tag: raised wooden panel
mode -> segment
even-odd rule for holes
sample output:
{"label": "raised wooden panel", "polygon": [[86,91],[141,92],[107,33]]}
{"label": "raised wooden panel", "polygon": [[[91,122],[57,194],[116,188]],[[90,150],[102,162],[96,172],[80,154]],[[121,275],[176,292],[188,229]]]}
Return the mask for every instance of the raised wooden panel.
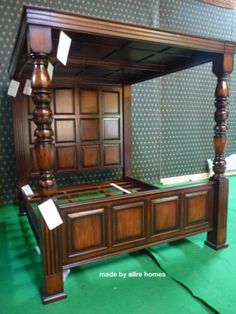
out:
{"label": "raised wooden panel", "polygon": [[170,197],[166,197],[158,199],[151,200],[151,235],[154,235],[165,232],[176,231],[176,229],[180,228],[179,221],[180,212],[179,203],[179,197],[177,196],[172,196]]}
{"label": "raised wooden panel", "polygon": [[102,95],[103,105],[103,113],[106,114],[118,114],[120,113],[119,102],[119,92],[107,91],[103,91]]}
{"label": "raised wooden panel", "polygon": [[99,140],[99,119],[95,118],[89,118],[85,119],[85,118],[80,120],[80,132],[81,140],[84,141],[90,141]]}
{"label": "raised wooden panel", "polygon": [[34,134],[35,128],[36,130],[36,125],[33,120],[29,119],[31,120],[28,120],[29,126],[29,144],[34,144],[34,138],[35,140]]}
{"label": "raised wooden panel", "polygon": [[105,140],[116,139],[120,139],[120,122],[119,118],[104,118],[103,121],[103,125],[104,135],[103,135]]}
{"label": "raised wooden panel", "polygon": [[82,150],[81,167],[84,168],[95,167],[99,167],[100,163],[99,152],[99,145],[85,145],[87,146],[82,146]]}
{"label": "raised wooden panel", "polygon": [[56,143],[67,142],[73,142],[76,140],[75,131],[75,119],[55,119],[55,139]]}
{"label": "raised wooden panel", "polygon": [[80,89],[80,113],[83,114],[97,114],[99,113],[98,96],[98,92],[95,90],[90,90]]}
{"label": "raised wooden panel", "polygon": [[[61,173],[65,172],[86,170],[101,169],[119,167],[123,165],[123,119],[122,112],[123,91],[121,86],[85,85],[71,85],[61,83],[53,87],[52,94],[51,108],[54,114],[54,118],[51,127],[54,133],[53,140],[55,144],[55,151],[53,169]],[[18,113],[14,119],[20,121],[21,127],[15,128],[20,130],[18,135],[14,135],[18,138],[16,143],[17,159],[21,160],[18,173],[25,177],[38,174],[38,170],[35,155],[31,152],[35,139],[34,134],[36,126],[33,120],[33,111],[35,107],[31,97],[22,94],[22,98],[17,99]],[[127,161],[129,157],[129,151],[127,157]],[[21,150],[20,154],[17,152]]]}
{"label": "raised wooden panel", "polygon": [[209,201],[209,192],[207,191],[202,191],[198,192],[186,194],[185,195],[185,225],[191,227],[191,226],[196,224],[207,223],[209,219],[210,214]]}
{"label": "raised wooden panel", "polygon": [[121,164],[120,148],[120,144],[106,144],[108,145],[104,145],[104,166],[118,165]]}
{"label": "raised wooden panel", "polygon": [[54,113],[57,114],[73,114],[75,113],[74,98],[74,90],[70,88],[66,88],[68,89],[55,89],[54,92]]}
{"label": "raised wooden panel", "polygon": [[146,216],[147,214],[145,204],[144,202],[134,202],[136,203],[125,204],[114,206],[112,208],[112,239],[113,245],[126,244],[124,243],[131,242],[141,240],[146,237]]}
{"label": "raised wooden panel", "polygon": [[71,170],[76,169],[77,160],[76,155],[76,147],[72,146],[68,146],[70,147],[58,147],[56,148],[57,166],[59,170]]}
{"label": "raised wooden panel", "polygon": [[96,251],[105,247],[105,210],[106,209],[102,208],[80,212],[68,214],[68,228],[67,232],[68,238],[68,254],[70,258],[77,255],[83,254],[89,251],[90,252]]}

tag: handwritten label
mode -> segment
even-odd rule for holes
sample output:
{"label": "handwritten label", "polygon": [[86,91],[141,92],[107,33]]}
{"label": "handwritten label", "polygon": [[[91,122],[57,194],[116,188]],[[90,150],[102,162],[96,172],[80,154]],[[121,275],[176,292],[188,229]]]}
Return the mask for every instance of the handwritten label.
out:
{"label": "handwritten label", "polygon": [[51,230],[62,224],[63,222],[60,216],[56,206],[52,199],[50,199],[46,201],[39,205],[38,206],[39,209],[49,229]]}
{"label": "handwritten label", "polygon": [[10,96],[15,97],[16,97],[20,84],[21,83],[17,81],[12,79],[10,82],[10,83],[7,94]]}
{"label": "handwritten label", "polygon": [[66,65],[67,63],[68,56],[71,43],[71,38],[68,36],[62,31],[60,33],[58,48],[57,51],[57,58],[62,64]]}

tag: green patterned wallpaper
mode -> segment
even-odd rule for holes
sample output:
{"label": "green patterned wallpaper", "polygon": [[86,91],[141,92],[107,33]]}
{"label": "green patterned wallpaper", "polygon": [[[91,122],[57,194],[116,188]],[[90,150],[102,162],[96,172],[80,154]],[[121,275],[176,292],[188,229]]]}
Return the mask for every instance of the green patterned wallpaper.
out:
{"label": "green patterned wallpaper", "polygon": [[[149,182],[156,182],[161,177],[166,177],[206,171],[206,158],[213,157],[213,150],[211,140],[213,132],[214,93],[215,83],[210,70],[211,65],[204,65],[199,67],[177,73],[166,77],[135,85],[132,91],[133,100],[132,115],[133,138],[132,142],[133,152],[132,158],[133,176]],[[24,1],[25,4],[42,6],[123,21],[205,36],[232,40],[236,40],[235,24],[236,20],[236,11],[219,8],[194,0],[74,0],[40,0],[36,1]],[[9,82],[7,70],[23,3],[23,0],[0,0],[0,133],[0,204],[10,202],[16,198],[16,185],[15,164],[12,122],[11,99],[5,95]],[[120,176],[121,170],[111,170],[105,172],[85,173],[81,175],[70,174],[59,178],[59,184],[93,181]],[[229,138],[230,142],[228,153],[235,152],[236,144],[235,139],[236,127],[235,118],[236,88],[232,88],[230,101]],[[236,86],[236,74],[232,74],[230,83],[231,87]]]}
{"label": "green patterned wallpaper", "polygon": [[[216,84],[216,78],[211,72],[211,64],[206,64],[194,68],[183,71],[161,78],[161,110],[162,132],[160,145],[161,149],[161,153],[160,177],[167,177],[206,172],[206,158],[214,158],[212,139],[214,123],[214,92]],[[160,27],[172,31],[194,34],[195,35],[227,40],[236,40],[236,10],[232,10],[221,8],[194,0],[163,0],[159,5]],[[236,70],[231,74],[229,82],[231,86],[229,104],[229,117],[228,121],[229,133],[229,144],[226,153],[228,155],[236,152]]]}

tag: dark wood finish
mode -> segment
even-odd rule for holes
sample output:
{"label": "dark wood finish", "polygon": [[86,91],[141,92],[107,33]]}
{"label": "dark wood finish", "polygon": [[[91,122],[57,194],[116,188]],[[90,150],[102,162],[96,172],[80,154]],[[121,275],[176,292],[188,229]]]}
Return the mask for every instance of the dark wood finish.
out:
{"label": "dark wood finish", "polygon": [[198,192],[194,193],[186,194],[184,199],[186,211],[185,214],[185,220],[184,224],[185,228],[188,228],[194,225],[205,224],[203,223],[208,223],[212,215],[211,211],[212,209],[212,196],[208,194],[212,191],[204,191],[202,192]]}
{"label": "dark wood finish", "polygon": [[229,92],[227,82],[227,75],[232,72],[233,68],[233,55],[226,54],[214,60],[213,65],[213,72],[217,77],[218,80],[215,92],[215,105],[216,109],[215,116],[216,125],[214,129],[215,131],[214,142],[215,154],[215,158],[213,162],[213,167],[214,175],[213,179],[218,180],[224,178],[224,174],[226,166],[226,163],[224,158],[224,154],[227,143],[227,119],[228,115],[227,106],[227,99]]}
{"label": "dark wood finish", "polygon": [[27,105],[26,98],[22,94],[22,85],[19,90],[18,95],[14,100],[14,104],[12,108],[13,112],[13,124],[15,143],[16,164],[16,168],[19,185],[23,186],[26,184],[28,175],[31,171],[31,167],[28,167],[31,163],[29,159],[29,152],[27,152],[27,147],[29,144],[29,131],[27,127],[28,121],[25,117],[27,116]]}
{"label": "dark wood finish", "polygon": [[99,119],[97,118],[82,118],[80,121],[81,131],[80,135],[81,139],[81,141],[98,141],[100,137],[99,130]]}
{"label": "dark wood finish", "polygon": [[227,221],[228,198],[228,180],[229,179],[226,178],[216,181],[215,193],[214,204],[214,210],[213,217],[214,229],[210,232],[208,233],[206,242],[205,243],[216,250],[222,249],[228,247],[227,240],[226,241]]}
{"label": "dark wood finish", "polygon": [[58,143],[75,142],[76,138],[75,131],[75,120],[73,119],[55,119],[55,142]]}
{"label": "dark wood finish", "polygon": [[74,115],[75,113],[75,108],[74,93],[74,89],[72,88],[59,88],[54,90],[54,113],[55,115],[59,114],[63,114],[63,115],[67,114],[71,114]]}
{"label": "dark wood finish", "polygon": [[61,170],[71,170],[75,171],[77,170],[76,165],[77,167],[77,160],[76,147],[74,146],[67,146],[65,147],[56,147],[56,155],[58,168]]}
{"label": "dark wood finish", "polygon": [[62,260],[61,255],[60,231],[60,227],[53,230],[49,230],[43,218],[41,216],[40,223],[41,223],[40,228],[40,243],[44,274],[44,282],[42,298],[44,304],[50,303],[59,300],[66,298],[66,294],[64,293],[63,282]]}
{"label": "dark wood finish", "polygon": [[222,7],[232,9],[236,9],[236,4],[235,0],[200,0],[200,1],[213,5]]}
{"label": "dark wood finish", "polygon": [[[64,223],[60,229],[61,233],[60,238],[62,242],[63,268],[71,267],[87,263],[125,252],[133,251],[138,248],[147,247],[155,244],[172,241],[193,234],[213,230],[213,214],[206,215],[206,219],[190,225],[186,228],[186,217],[196,204],[199,206],[199,199],[203,195],[208,197],[208,211],[212,214],[215,185],[217,183],[212,182],[168,189],[158,189],[148,185],[143,186],[143,183],[130,179],[128,180],[115,182],[119,185],[131,191],[136,190],[136,193],[126,194],[118,190],[114,189],[107,183],[96,183],[74,187],[61,188],[56,195],[57,199],[57,205],[60,209],[60,213],[63,219]],[[28,202],[26,208],[29,212],[33,211],[32,204],[36,205],[40,200],[40,196],[36,195]],[[183,201],[187,197],[191,199],[195,198],[193,203]],[[92,194],[88,199],[88,193]],[[168,210],[168,216],[165,214]]]}
{"label": "dark wood finish", "polygon": [[42,194],[49,195],[54,193],[56,183],[52,168],[53,164],[54,153],[53,140],[53,130],[51,129],[52,117],[52,112],[50,107],[51,97],[51,90],[50,92],[51,82],[47,70],[47,54],[38,54],[32,53],[34,60],[34,68],[32,76],[32,97],[35,104],[35,109],[33,113],[33,119],[37,127],[35,131],[35,150],[37,162],[40,170],[40,176],[39,185],[41,189]]}
{"label": "dark wood finish", "polygon": [[100,150],[99,145],[88,145],[86,146],[82,146],[82,153],[81,164],[82,168],[89,168],[93,167],[98,168],[100,167],[100,153],[99,155]]}
{"label": "dark wood finish", "polygon": [[97,114],[99,113],[98,96],[98,91],[96,90],[87,90],[81,89],[80,92],[80,113],[83,114]]}
{"label": "dark wood finish", "polygon": [[[233,69],[233,55],[236,51],[235,43],[186,35],[145,27],[39,8],[25,7],[9,69],[10,76],[26,80],[34,67],[32,79],[33,97],[36,108],[19,93],[15,100],[14,113],[14,127],[16,143],[17,165],[20,186],[27,181],[27,177],[41,170],[40,182],[41,190],[37,191],[33,197],[29,198],[19,189],[21,214],[25,210],[36,238],[41,246],[44,276],[43,303],[49,303],[65,297],[63,289],[62,270],[117,255],[135,251],[161,243],[173,241],[202,232],[208,232],[206,244],[216,249],[226,247],[226,233],[228,182],[224,175],[225,167],[224,153],[227,142],[227,102],[228,90],[226,77]],[[213,70],[218,80],[215,94],[216,100],[214,147],[215,148],[214,175],[208,183],[160,189],[129,177],[131,173],[131,84],[161,76],[213,60]],[[109,181],[71,187],[55,188],[53,170],[64,171],[100,169],[116,167],[123,167],[123,178],[115,183],[132,193],[128,194],[112,187]],[[64,224],[51,231],[47,227],[37,208],[44,195],[52,193],[54,197]],[[57,44],[61,28],[73,39],[66,68],[56,60]],[[47,68],[49,53],[51,62],[55,65],[54,78],[55,86],[52,94]],[[55,131],[56,160],[53,164],[53,131]],[[32,148],[33,137],[36,137],[36,150]],[[31,124],[32,118],[36,124],[36,130]],[[52,107],[56,120],[52,121]],[[51,109],[50,102],[53,95],[53,104]]]}
{"label": "dark wood finish", "polygon": [[104,166],[119,165],[121,164],[121,154],[120,145],[118,144],[108,144],[104,145]]}
{"label": "dark wood finish", "polygon": [[106,236],[105,231],[105,208],[99,208],[97,209],[92,209],[87,211],[71,213],[67,215],[68,223],[68,231],[70,232],[68,235],[68,254],[69,258],[79,255],[88,253],[90,251],[95,251],[103,249],[106,245],[105,236]]}
{"label": "dark wood finish", "polygon": [[141,202],[134,202],[126,204],[111,207],[112,223],[112,246],[122,245],[142,240],[147,236],[147,225],[146,221],[147,213],[147,208],[142,200]]}
{"label": "dark wood finish", "polygon": [[[103,161],[103,153],[104,144],[120,144],[121,153],[124,151],[123,146],[124,141],[127,141],[131,134],[123,134],[123,92],[121,87],[117,86],[104,86],[96,85],[92,87],[82,85],[70,87],[55,86],[52,91],[53,98],[50,107],[54,114],[54,120],[52,121],[51,128],[55,135],[55,156],[53,166],[55,173],[61,173],[74,172],[122,166],[123,158],[119,159],[120,163],[110,164],[106,165]],[[14,101],[13,115],[14,117],[15,143],[17,159],[17,169],[18,177],[25,183],[30,176],[38,176],[40,171],[38,165],[34,146],[36,125],[33,120],[33,116],[34,106],[32,98],[20,93]],[[97,102],[96,109],[98,113],[89,112],[81,114],[80,105],[80,94],[81,90],[84,92],[92,90],[94,93],[90,94],[90,100],[94,101],[91,96],[95,97]],[[128,111],[131,104],[125,104],[125,110]],[[28,128],[24,127],[28,124]]]}
{"label": "dark wood finish", "polygon": [[[73,38],[67,68],[57,63],[54,77],[54,81],[63,82],[68,81],[71,83],[84,83],[123,84],[133,84],[145,80],[160,76],[187,68],[213,60],[217,54],[228,53],[234,53],[235,47],[233,43],[193,36],[169,32],[154,28],[143,27],[136,25],[122,23],[90,17],[75,15],[63,12],[31,7],[25,7],[24,14],[21,23],[20,28],[24,33],[19,35],[16,47],[20,46],[20,49],[15,49],[11,61],[9,69],[10,76],[20,76],[26,78],[30,71],[31,67],[31,62],[28,56],[27,44],[22,44],[23,39],[26,39],[25,33],[26,29],[24,25],[28,23],[33,27],[40,29],[39,34],[48,26],[52,29],[52,35],[54,42],[58,41],[60,28],[64,30]],[[56,47],[53,47],[52,54],[52,61],[56,62]],[[35,48],[40,49],[40,42]],[[50,44],[46,49],[50,50]],[[37,41],[33,43],[36,45]]]}
{"label": "dark wood finish", "polygon": [[229,91],[227,83],[227,76],[233,71],[233,66],[234,54],[226,53],[214,60],[213,65],[213,72],[217,77],[218,80],[215,92],[215,108],[216,106],[215,119],[216,122],[214,139],[215,157],[213,163],[213,168],[214,174],[212,180],[216,181],[216,192],[214,208],[214,231],[209,233],[207,239],[206,244],[216,249],[220,249],[228,246],[226,242],[227,211],[228,199],[228,181],[224,174],[226,165],[224,154],[227,143],[227,121],[228,113],[227,108]]}
{"label": "dark wood finish", "polygon": [[181,218],[180,220],[181,215],[179,197],[178,195],[174,196],[161,198],[151,200],[151,235],[154,236],[160,234],[164,232],[171,232],[175,231],[175,232],[179,229],[180,231],[180,224]]}

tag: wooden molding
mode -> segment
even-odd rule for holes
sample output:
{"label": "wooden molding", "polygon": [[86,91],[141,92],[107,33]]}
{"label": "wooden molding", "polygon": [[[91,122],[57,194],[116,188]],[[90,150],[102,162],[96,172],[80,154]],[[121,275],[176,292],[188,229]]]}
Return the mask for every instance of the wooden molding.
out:
{"label": "wooden molding", "polygon": [[199,1],[203,2],[213,5],[222,7],[230,9],[236,9],[236,0],[201,0]]}

